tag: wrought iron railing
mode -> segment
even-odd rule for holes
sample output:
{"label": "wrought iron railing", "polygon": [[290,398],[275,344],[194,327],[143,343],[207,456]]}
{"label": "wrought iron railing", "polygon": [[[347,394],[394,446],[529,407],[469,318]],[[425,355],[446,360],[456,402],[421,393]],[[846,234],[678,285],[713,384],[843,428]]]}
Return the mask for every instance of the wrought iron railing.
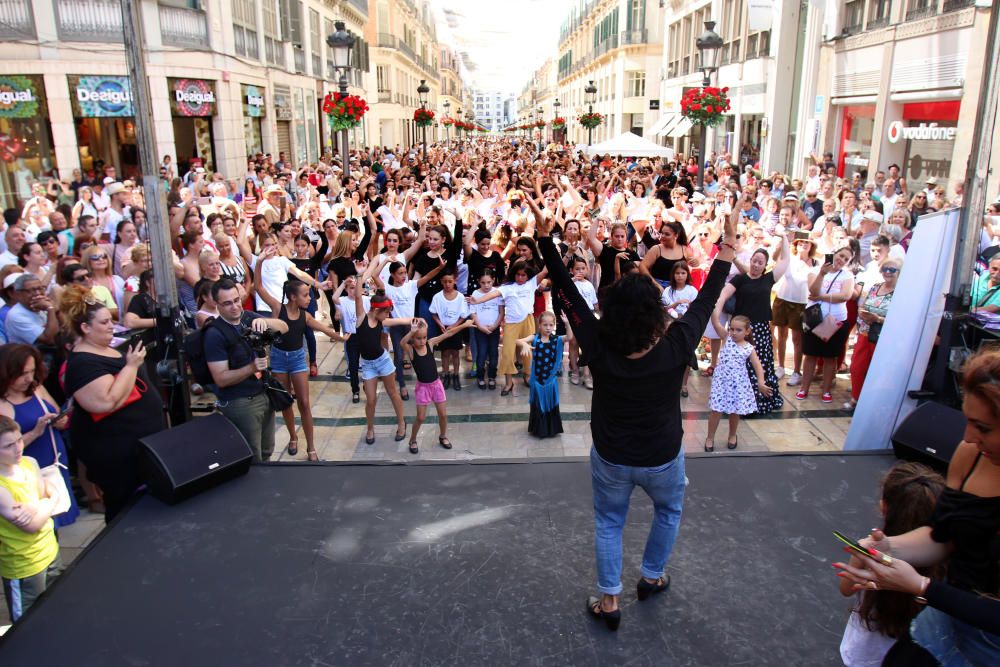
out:
{"label": "wrought iron railing", "polygon": [[206,14],[202,11],[163,5],[158,5],[161,36],[163,43],[167,45],[181,47],[209,47],[209,40]]}
{"label": "wrought iron railing", "polygon": [[0,39],[35,39],[36,35],[31,0],[0,0]]}
{"label": "wrought iron railing", "polygon": [[123,36],[121,5],[117,0],[53,0],[59,38],[64,41],[122,42]]}

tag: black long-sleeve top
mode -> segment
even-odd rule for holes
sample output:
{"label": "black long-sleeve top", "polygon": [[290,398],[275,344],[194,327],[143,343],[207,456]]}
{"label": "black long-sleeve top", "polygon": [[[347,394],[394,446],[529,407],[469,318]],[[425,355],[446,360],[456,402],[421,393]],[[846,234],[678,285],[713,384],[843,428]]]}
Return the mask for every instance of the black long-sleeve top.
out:
{"label": "black long-sleeve top", "polygon": [[591,411],[591,431],[598,454],[609,463],[641,467],[656,467],[672,461],[680,452],[683,432],[680,407],[680,390],[684,372],[710,318],[730,269],[730,263],[716,259],[702,289],[683,317],[672,324],[664,335],[648,353],[638,358],[628,358],[606,350],[598,335],[598,321],[575,287],[551,237],[542,237],[539,246],[554,287],[553,296],[559,299],[588,362],[595,383]]}
{"label": "black long-sleeve top", "polygon": [[[457,270],[457,264],[463,248],[462,224],[461,220],[456,219],[455,231],[450,241],[446,243],[442,249],[444,259],[446,263],[446,269],[430,280],[418,289],[418,298],[428,303],[432,300],[435,294],[443,290],[439,279],[443,273],[449,273]],[[418,275],[422,276],[426,275],[439,266],[440,262],[438,258],[430,257],[426,248],[422,248],[414,257],[411,263],[411,278]]]}

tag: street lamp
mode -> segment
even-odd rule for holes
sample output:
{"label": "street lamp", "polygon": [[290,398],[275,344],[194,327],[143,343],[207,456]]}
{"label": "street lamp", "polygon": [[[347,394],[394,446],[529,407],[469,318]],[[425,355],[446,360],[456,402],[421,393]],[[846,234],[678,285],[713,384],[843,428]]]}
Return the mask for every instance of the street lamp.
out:
{"label": "street lamp", "polygon": [[[420,80],[420,84],[417,88],[418,97],[422,109],[426,110],[427,106],[428,96],[430,89],[426,84],[426,80]],[[426,153],[426,125],[421,125],[422,137],[422,150],[423,158],[425,162],[427,158]]]}
{"label": "street lamp", "polygon": [[[711,86],[711,76],[718,68],[720,51],[724,41],[714,30],[716,23],[712,21],[705,21],[705,32],[697,38],[696,45],[699,51],[700,63],[700,69],[703,75],[702,87]],[[700,151],[698,163],[697,189],[702,192],[707,151],[707,126],[701,125]]]}
{"label": "street lamp", "polygon": [[[539,142],[539,151],[541,151],[543,146],[544,140],[544,126],[538,128]],[[539,121],[544,121],[544,112],[543,108],[540,104],[537,109],[537,116]]]}
{"label": "street lamp", "polygon": [[[592,79],[584,89],[585,97],[585,101],[588,105],[588,113],[593,114],[593,104],[596,100],[597,88]],[[592,136],[593,126],[588,127],[588,145],[592,145]]]}
{"label": "street lamp", "polygon": [[[444,114],[447,119],[450,107],[450,102],[446,99],[443,104]],[[450,149],[449,127],[446,123],[445,127],[446,141],[446,146]]]}
{"label": "street lamp", "polygon": [[[554,118],[559,118],[559,108],[562,104],[558,98],[553,101],[554,114]],[[552,134],[553,142],[557,142],[556,133],[557,131],[553,125]]]}
{"label": "street lamp", "polygon": [[[339,73],[338,87],[340,95],[346,96],[348,92],[347,72],[351,67],[353,48],[356,37],[349,31],[345,30],[345,23],[337,20],[334,25],[336,31],[327,37],[327,44],[331,47],[334,70]],[[343,172],[345,176],[349,174],[349,136],[347,130],[345,129],[338,132],[338,150],[341,154]]]}

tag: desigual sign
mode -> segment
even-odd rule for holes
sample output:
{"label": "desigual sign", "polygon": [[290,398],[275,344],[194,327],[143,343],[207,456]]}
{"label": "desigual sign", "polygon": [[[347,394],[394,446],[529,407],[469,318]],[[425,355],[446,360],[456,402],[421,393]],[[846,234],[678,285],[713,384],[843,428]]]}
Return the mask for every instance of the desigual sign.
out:
{"label": "desigual sign", "polygon": [[213,81],[194,79],[168,79],[168,83],[171,93],[170,103],[174,115],[190,117],[201,117],[215,115],[216,99]]}
{"label": "desigual sign", "polygon": [[244,104],[244,115],[256,118],[265,116],[265,104],[264,91],[254,85],[242,84],[242,92]]}
{"label": "desigual sign", "polygon": [[42,115],[41,100],[38,91],[44,91],[40,77],[17,75],[0,76],[0,118],[30,118]]}
{"label": "desigual sign", "polygon": [[134,115],[133,102],[129,79],[123,76],[70,76],[69,81],[72,92],[72,103],[74,115],[81,118],[94,117],[129,117]]}
{"label": "desigual sign", "polygon": [[948,141],[954,141],[957,134],[957,128],[952,126],[940,126],[936,123],[921,123],[917,126],[905,127],[902,121],[893,121],[888,127],[888,138],[890,143],[896,143],[901,140]]}

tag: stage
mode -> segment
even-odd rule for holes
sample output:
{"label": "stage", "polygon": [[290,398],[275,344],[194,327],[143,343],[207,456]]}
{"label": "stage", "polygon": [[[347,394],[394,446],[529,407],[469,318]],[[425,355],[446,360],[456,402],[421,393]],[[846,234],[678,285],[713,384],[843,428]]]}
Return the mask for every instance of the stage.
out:
{"label": "stage", "polygon": [[265,465],[252,468],[249,475],[170,508],[149,497],[142,498],[97,538],[19,624],[0,640],[0,662],[6,665],[152,666],[447,665],[835,665],[850,601],[840,596],[831,562],[845,557],[831,530],[859,536],[876,524],[878,479],[894,459],[887,454],[689,456],[687,460],[688,492],[678,543],[667,569],[674,581],[668,593],[637,603],[634,587],[652,506],[637,489],[625,534],[623,616],[620,631],[613,633],[584,613],[585,599],[595,591],[590,477],[587,461],[417,464]]}

